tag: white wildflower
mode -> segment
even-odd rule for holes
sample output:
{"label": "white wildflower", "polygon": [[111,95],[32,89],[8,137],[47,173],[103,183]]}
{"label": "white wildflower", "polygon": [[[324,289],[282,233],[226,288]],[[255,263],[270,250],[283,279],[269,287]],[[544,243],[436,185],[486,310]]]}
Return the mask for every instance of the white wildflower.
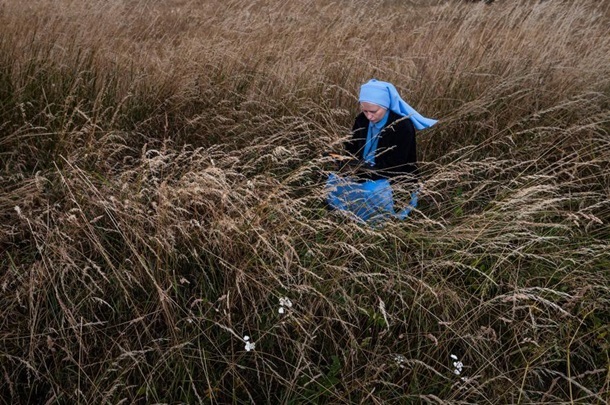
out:
{"label": "white wildflower", "polygon": [[393,357],[393,359],[400,368],[404,368],[405,367],[404,363],[408,362],[404,355],[398,354],[394,354]]}
{"label": "white wildflower", "polygon": [[244,335],[244,340],[246,343],[244,347],[247,352],[251,351],[255,349],[255,343],[250,341],[250,337],[246,335],[245,337]]}
{"label": "white wildflower", "polygon": [[284,314],[286,312],[286,308],[291,308],[293,304],[292,303],[290,299],[286,297],[282,297],[284,298],[280,298],[279,303],[280,303],[280,307],[278,311],[280,314]]}
{"label": "white wildflower", "polygon": [[457,355],[452,354],[450,355],[451,359],[456,360],[452,362],[454,369],[453,371],[455,375],[460,375],[462,372],[463,368],[463,364],[460,360],[459,362]]}

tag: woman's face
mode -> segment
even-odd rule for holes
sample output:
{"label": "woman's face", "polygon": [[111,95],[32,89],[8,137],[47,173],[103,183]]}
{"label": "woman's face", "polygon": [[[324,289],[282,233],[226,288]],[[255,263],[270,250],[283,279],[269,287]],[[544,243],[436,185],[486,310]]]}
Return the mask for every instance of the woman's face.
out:
{"label": "woman's face", "polygon": [[360,102],[360,108],[370,122],[376,123],[380,121],[384,116],[387,110],[387,109],[375,104],[366,102]]}

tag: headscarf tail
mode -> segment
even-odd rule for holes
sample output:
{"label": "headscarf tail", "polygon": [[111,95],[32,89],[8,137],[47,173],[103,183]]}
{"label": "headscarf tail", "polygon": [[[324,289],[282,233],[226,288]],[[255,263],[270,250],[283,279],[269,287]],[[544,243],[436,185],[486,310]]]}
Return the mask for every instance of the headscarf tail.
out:
{"label": "headscarf tail", "polygon": [[437,123],[437,120],[425,117],[420,114],[404,100],[400,96],[395,86],[390,83],[372,79],[361,86],[359,102],[370,102],[381,106],[394,112],[399,115],[408,117],[413,123],[417,130],[421,130],[432,126]]}

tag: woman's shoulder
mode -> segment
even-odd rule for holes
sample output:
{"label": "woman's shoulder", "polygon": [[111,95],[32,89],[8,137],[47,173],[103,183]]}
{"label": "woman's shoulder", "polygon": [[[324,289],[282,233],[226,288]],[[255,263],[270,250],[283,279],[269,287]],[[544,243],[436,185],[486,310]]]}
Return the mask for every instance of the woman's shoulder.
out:
{"label": "woman's shoulder", "polygon": [[365,113],[359,113],[356,117],[353,124],[352,131],[358,131],[368,127],[369,123],[369,121],[364,114]]}
{"label": "woman's shoulder", "polygon": [[390,110],[390,113],[386,127],[390,128],[390,127],[396,130],[410,130],[414,131],[414,126],[411,120],[408,116],[402,116]]}
{"label": "woman's shoulder", "polygon": [[364,113],[360,112],[356,117],[354,122],[354,126],[357,127],[368,126],[369,122]]}

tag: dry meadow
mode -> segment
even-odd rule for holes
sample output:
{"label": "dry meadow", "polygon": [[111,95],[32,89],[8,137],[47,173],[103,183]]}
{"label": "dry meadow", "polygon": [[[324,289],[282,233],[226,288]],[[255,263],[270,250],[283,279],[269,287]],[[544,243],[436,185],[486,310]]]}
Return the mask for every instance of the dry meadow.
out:
{"label": "dry meadow", "polygon": [[[6,404],[179,404],[408,404],[607,403],[610,385],[610,3],[596,0],[498,0],[492,3],[452,0],[292,0],[107,0],[1,0],[0,9],[0,396]],[[370,226],[324,207],[324,181],[333,166],[326,153],[340,150],[357,110],[359,84],[373,77],[394,83],[405,99],[426,116],[439,119],[438,125],[417,135],[423,186],[419,207],[407,219]]]}

